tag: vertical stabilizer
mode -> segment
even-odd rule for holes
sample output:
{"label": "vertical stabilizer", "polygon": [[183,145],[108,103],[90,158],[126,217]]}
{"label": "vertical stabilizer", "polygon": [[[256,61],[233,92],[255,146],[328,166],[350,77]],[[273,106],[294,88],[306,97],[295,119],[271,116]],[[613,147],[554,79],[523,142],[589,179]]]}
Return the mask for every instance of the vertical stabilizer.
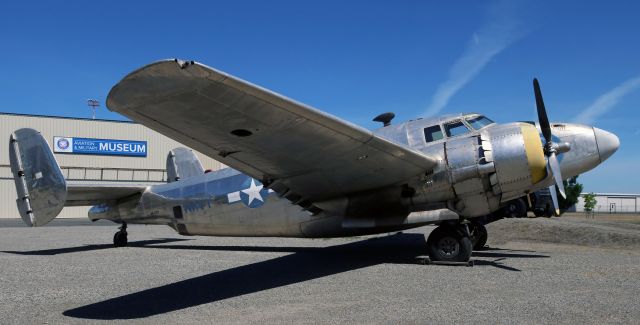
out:
{"label": "vertical stabilizer", "polygon": [[67,194],[66,182],[47,142],[38,131],[27,128],[16,130],[10,137],[9,152],[11,167],[16,187],[18,198],[16,202],[20,214],[25,223],[30,226],[41,226],[46,224],[56,217],[63,208]]}
{"label": "vertical stabilizer", "polygon": [[193,151],[187,148],[179,147],[170,151],[167,157],[167,180],[169,183],[195,176],[200,176],[204,174],[204,170],[200,161]]}

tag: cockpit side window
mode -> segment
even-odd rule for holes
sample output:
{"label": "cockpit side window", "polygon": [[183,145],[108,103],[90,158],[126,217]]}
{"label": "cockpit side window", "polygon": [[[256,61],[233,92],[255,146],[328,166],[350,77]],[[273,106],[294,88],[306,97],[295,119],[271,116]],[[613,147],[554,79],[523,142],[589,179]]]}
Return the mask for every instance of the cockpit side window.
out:
{"label": "cockpit side window", "polygon": [[435,126],[431,126],[424,129],[425,139],[427,143],[443,139],[443,133],[441,129],[440,125],[433,125]]}
{"label": "cockpit side window", "polygon": [[444,125],[446,134],[449,137],[453,137],[464,134],[469,132],[469,130],[464,124],[462,121],[459,121],[450,123]]}
{"label": "cockpit side window", "polygon": [[468,118],[466,119],[469,124],[472,127],[476,130],[478,130],[495,122],[489,119],[484,116],[475,116],[477,117]]}

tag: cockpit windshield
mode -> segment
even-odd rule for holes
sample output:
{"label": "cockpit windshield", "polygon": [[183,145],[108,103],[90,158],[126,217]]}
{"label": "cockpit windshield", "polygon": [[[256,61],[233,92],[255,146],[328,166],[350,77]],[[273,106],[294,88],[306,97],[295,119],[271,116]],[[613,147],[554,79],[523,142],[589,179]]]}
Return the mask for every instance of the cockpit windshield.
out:
{"label": "cockpit windshield", "polygon": [[489,119],[484,116],[477,116],[475,117],[467,118],[466,120],[470,126],[474,128],[476,130],[478,130],[495,122]]}
{"label": "cockpit windshield", "polygon": [[453,122],[445,124],[444,126],[446,134],[449,137],[454,137],[469,132],[469,129],[464,125],[462,121],[456,121],[458,122]]}

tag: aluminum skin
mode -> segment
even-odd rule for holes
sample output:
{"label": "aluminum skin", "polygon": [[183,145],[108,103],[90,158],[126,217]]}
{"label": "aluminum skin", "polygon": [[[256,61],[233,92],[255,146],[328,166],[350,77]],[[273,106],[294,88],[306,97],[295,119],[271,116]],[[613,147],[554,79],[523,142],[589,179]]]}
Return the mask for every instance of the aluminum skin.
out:
{"label": "aluminum skin", "polygon": [[[544,139],[536,123],[521,122],[496,124],[476,113],[449,115],[394,124],[370,131],[199,63],[172,60],[154,63],[132,72],[111,90],[107,103],[109,108],[219,160],[231,168],[205,173],[199,161],[187,148],[176,148],[168,154],[169,183],[151,186],[113,186],[65,183],[45,139],[35,130],[20,129],[11,138],[10,156],[18,193],[18,208],[29,225],[46,225],[64,206],[93,205],[88,215],[92,220],[105,219],[121,223],[164,224],[185,235],[317,237],[347,236],[380,233],[432,224],[476,218],[498,210],[505,202],[556,184],[548,166]],[[563,179],[594,169],[617,150],[620,141],[614,134],[588,126],[564,123],[552,123],[554,143]],[[33,175],[41,175],[48,183],[35,182]]]}

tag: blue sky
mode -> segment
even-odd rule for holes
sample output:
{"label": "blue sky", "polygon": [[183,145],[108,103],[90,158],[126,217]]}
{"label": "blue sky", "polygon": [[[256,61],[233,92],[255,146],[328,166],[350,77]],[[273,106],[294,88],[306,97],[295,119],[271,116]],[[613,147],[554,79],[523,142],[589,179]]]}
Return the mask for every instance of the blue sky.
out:
{"label": "blue sky", "polygon": [[[483,112],[498,122],[536,119],[531,78],[540,79],[549,115],[552,121],[584,121],[615,133],[621,138],[621,149],[600,167],[580,177],[587,191],[640,193],[640,175],[637,171],[640,147],[636,138],[640,137],[640,38],[636,35],[640,29],[640,2],[634,1],[323,1],[250,1],[200,2],[122,1],[6,2],[0,5],[0,111],[37,114],[90,117],[86,98],[96,98],[103,104],[111,87],[130,71],[155,60],[175,57],[199,61],[366,127],[378,127],[371,119],[380,112],[396,112],[396,122],[430,114],[469,111]],[[102,107],[97,114],[98,118],[123,119]]]}

